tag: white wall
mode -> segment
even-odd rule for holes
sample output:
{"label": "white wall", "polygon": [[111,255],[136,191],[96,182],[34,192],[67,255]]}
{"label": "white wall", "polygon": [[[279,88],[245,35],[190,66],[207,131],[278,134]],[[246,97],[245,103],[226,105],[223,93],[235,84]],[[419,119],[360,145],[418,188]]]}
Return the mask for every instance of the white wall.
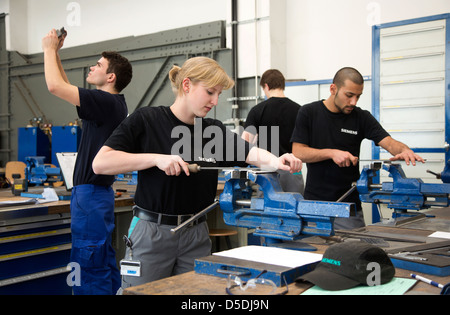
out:
{"label": "white wall", "polygon": [[[355,66],[366,76],[371,74],[372,35],[371,31],[373,23],[383,23],[446,13],[450,13],[450,0],[244,0],[239,0],[239,21],[248,21],[257,18],[262,19],[257,23],[244,23],[239,26],[239,77],[247,77],[262,73],[269,68],[276,67],[283,71],[289,80],[297,79],[318,80],[332,78],[337,70],[343,66]],[[41,38],[53,27],[66,26],[70,34],[65,47],[70,47],[128,36],[149,34],[165,30],[219,20],[226,20],[228,24],[228,47],[230,47],[231,0],[197,0],[193,1],[171,0],[76,0],[0,0],[0,10],[10,14],[7,21],[10,32],[8,39],[8,49],[17,50],[24,54],[41,52]]]}
{"label": "white wall", "polygon": [[[52,28],[66,27],[70,35],[66,43],[66,47],[70,47],[129,36],[135,36],[155,33],[161,31],[218,20],[226,20],[228,0],[197,0],[193,1],[171,0],[167,1],[155,0],[59,0],[0,0],[0,8],[2,3],[9,2],[10,23],[16,20],[20,20],[26,17],[27,23],[25,31],[28,35],[24,46],[24,38],[19,35],[19,30],[11,28],[9,49],[18,50],[26,54],[41,52],[41,39]],[[26,7],[28,10],[16,9],[14,8]],[[23,26],[20,33],[24,31]]]}
{"label": "white wall", "polygon": [[286,16],[287,30],[287,50],[286,58],[288,62],[286,76],[291,79],[303,79],[312,80],[331,79],[337,70],[345,66],[352,66],[360,70],[364,76],[371,75],[372,41],[372,25],[379,24],[446,13],[450,13],[450,0],[323,0],[287,0]]}

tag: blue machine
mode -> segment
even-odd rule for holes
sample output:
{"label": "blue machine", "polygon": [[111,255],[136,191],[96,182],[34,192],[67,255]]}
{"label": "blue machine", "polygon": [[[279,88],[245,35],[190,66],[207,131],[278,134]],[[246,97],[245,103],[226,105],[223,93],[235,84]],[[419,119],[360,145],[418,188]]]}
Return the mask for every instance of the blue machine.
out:
{"label": "blue machine", "polygon": [[[449,207],[450,183],[446,182],[439,184],[431,184],[425,183],[420,179],[406,177],[401,165],[388,163],[376,162],[368,166],[364,167],[360,177],[356,184],[362,202],[378,204],[387,204],[387,207],[394,210],[393,219],[407,216],[411,216],[406,210],[419,210],[428,209],[433,206],[438,207]],[[393,181],[380,184],[374,184],[374,178],[378,176],[380,169],[387,171],[393,179]],[[443,173],[440,174],[442,179],[447,182],[449,170],[449,161]]]}
{"label": "blue machine", "polygon": [[126,185],[137,185],[138,179],[138,173],[137,171],[133,171],[133,172],[122,174],[118,174],[116,177],[116,181],[125,182],[128,184]]}
{"label": "blue machine", "polygon": [[45,163],[51,163],[57,167],[60,167],[55,153],[77,152],[79,143],[80,143],[82,131],[79,126],[53,126],[51,129],[51,141],[47,134],[39,127],[34,127],[18,128],[18,161],[26,162],[27,157],[41,156],[45,157],[44,160]]}
{"label": "blue machine", "polygon": [[78,152],[78,146],[81,140],[82,129],[78,126],[52,126],[52,141],[51,146],[52,152],[51,161],[54,166],[59,167],[59,163],[56,156],[56,153]]}
{"label": "blue machine", "polygon": [[[242,169],[234,169],[224,170],[225,180],[224,190],[219,200],[179,226],[170,231],[175,233],[215,208],[220,204],[224,220],[227,225],[244,228],[255,229],[254,235],[264,239],[262,245],[309,251],[317,249],[301,242],[293,242],[302,238],[316,235],[328,237],[334,235],[334,218],[348,218],[356,206],[352,203],[345,203],[304,200],[302,194],[282,191],[277,173],[263,172],[248,168]],[[258,185],[265,197],[251,197],[251,190],[249,186],[252,182]]]}
{"label": "blue machine", "polygon": [[[237,169],[225,170],[225,181],[224,190],[219,200],[176,228],[171,230],[173,234],[219,205],[223,213],[223,217],[226,224],[231,226],[255,229],[254,235],[264,239],[262,245],[301,250],[317,250],[313,247],[299,242],[293,242],[304,237],[316,235],[321,236],[330,236],[334,235],[333,227],[335,218],[348,218],[354,207],[354,203],[345,203],[314,201],[304,200],[301,194],[282,191],[277,173],[262,172],[248,169]],[[263,198],[252,197],[248,186],[250,182],[256,183],[264,194]]]}
{"label": "blue machine", "polygon": [[40,128],[36,127],[27,127],[25,128],[18,128],[18,161],[26,162],[26,157],[33,156],[43,156],[46,163],[50,163],[50,142],[49,138]]}
{"label": "blue machine", "polygon": [[[265,245],[279,246],[282,241],[294,241],[306,236],[316,235],[321,236],[334,236],[333,224],[335,218],[348,218],[355,204],[305,200],[301,194],[297,193],[283,192],[279,182],[278,173],[262,173],[247,171],[230,171],[225,173],[226,181],[223,192],[220,197],[220,207],[223,213],[225,223],[232,226],[255,229],[254,236],[265,237]],[[256,183],[264,194],[264,198],[241,199],[247,197],[246,185],[248,181]]]}
{"label": "blue machine", "polygon": [[25,160],[26,165],[25,172],[25,179],[31,184],[41,185],[47,182],[53,182],[62,181],[61,170],[58,168],[52,167],[44,162],[46,157],[38,156],[32,157],[26,157]]}

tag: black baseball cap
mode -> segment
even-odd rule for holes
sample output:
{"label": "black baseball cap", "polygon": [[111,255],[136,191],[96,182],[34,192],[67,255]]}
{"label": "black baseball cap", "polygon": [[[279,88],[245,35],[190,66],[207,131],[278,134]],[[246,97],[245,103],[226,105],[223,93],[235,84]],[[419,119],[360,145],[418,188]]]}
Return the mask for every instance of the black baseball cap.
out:
{"label": "black baseball cap", "polygon": [[[350,241],[330,246],[325,252],[321,261],[312,272],[307,273],[296,279],[296,281],[307,281],[316,285],[325,290],[332,291],[336,291],[348,289],[361,285],[371,286],[373,282],[380,284],[384,284],[390,282],[395,274],[395,268],[385,251],[378,247],[361,241]],[[379,282],[374,280],[373,274],[375,270],[379,270]]]}

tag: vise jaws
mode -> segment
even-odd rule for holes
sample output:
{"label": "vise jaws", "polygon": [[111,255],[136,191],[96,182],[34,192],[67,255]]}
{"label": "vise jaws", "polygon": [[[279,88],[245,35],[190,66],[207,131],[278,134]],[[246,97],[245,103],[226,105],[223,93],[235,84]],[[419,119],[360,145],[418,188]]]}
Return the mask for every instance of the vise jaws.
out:
{"label": "vise jaws", "polygon": [[39,156],[35,156],[33,157],[26,157],[25,160],[26,165],[25,172],[25,178],[29,184],[41,185],[47,182],[53,182],[62,181],[61,171],[60,168],[54,167],[44,163],[45,157]]}
{"label": "vise jaws", "polygon": [[[355,205],[351,203],[343,203],[305,200],[300,193],[282,192],[277,173],[271,173],[234,170],[225,172],[225,183],[224,190],[220,197],[220,207],[223,212],[224,223],[231,226],[255,229],[254,235],[264,238],[268,246],[276,245],[285,241],[294,241],[306,236],[334,236],[334,218],[348,218]],[[264,196],[260,198],[256,197],[249,199],[247,185],[248,181],[258,185]]]}
{"label": "vise jaws", "polygon": [[[394,210],[393,217],[394,219],[401,216],[406,216],[407,210],[419,210],[428,209],[432,207],[449,207],[450,184],[446,183],[438,184],[434,184],[424,183],[423,180],[415,178],[407,178],[400,164],[385,164],[381,162],[376,162],[363,168],[360,178],[356,184],[357,189],[360,195],[360,200],[365,203],[384,204],[389,208]],[[379,169],[383,169],[388,172],[393,181],[375,185],[374,180],[379,174]]]}

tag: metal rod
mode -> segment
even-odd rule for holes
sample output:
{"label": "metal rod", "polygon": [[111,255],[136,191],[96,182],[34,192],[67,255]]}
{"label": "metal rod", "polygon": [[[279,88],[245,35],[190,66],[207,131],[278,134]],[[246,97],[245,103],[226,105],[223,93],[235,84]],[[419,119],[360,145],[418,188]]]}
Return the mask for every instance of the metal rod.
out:
{"label": "metal rod", "polygon": [[218,206],[220,202],[218,200],[203,210],[192,217],[188,220],[184,222],[175,228],[171,229],[171,233],[174,234],[175,234],[180,230],[188,225],[194,221],[205,215],[214,209]]}
{"label": "metal rod", "polygon": [[346,199],[349,195],[355,191],[357,187],[355,186],[357,185],[353,184],[350,190],[349,190],[341,197],[337,200],[337,202],[341,202]]}
{"label": "metal rod", "polygon": [[236,205],[241,206],[246,206],[250,207],[251,205],[251,200],[237,200],[235,201]]}

